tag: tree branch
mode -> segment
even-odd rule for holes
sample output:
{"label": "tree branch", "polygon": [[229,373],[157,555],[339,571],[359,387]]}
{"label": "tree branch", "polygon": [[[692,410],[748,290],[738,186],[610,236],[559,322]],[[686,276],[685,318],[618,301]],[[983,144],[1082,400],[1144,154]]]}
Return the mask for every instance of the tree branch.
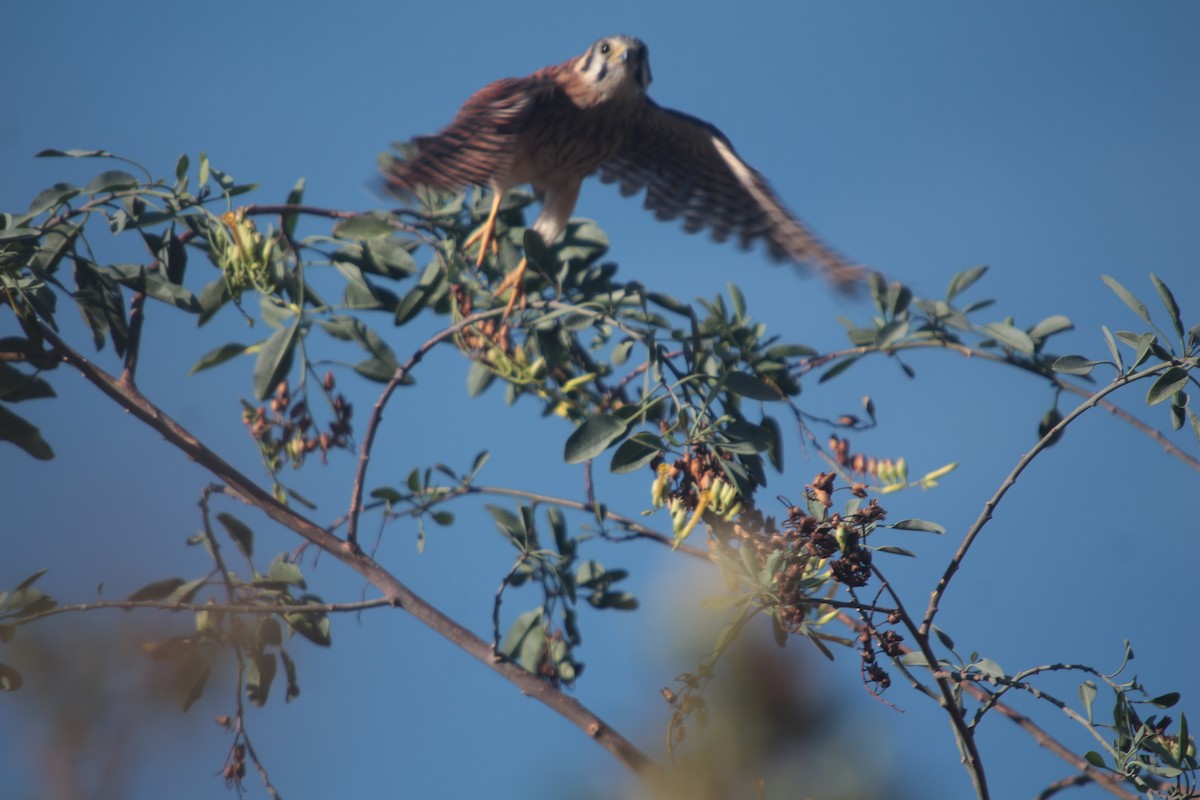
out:
{"label": "tree branch", "polygon": [[227,492],[262,511],[270,518],[342,561],[382,592],[391,605],[401,607],[416,619],[453,643],[516,686],[522,693],[539,701],[584,731],[648,786],[657,788],[662,778],[660,767],[631,742],[597,716],[579,701],[513,663],[494,658],[489,644],[421,598],[372,559],[352,549],[345,542],[285,505],[222,459],[135,389],[124,385],[69,346],[47,325],[41,324],[42,334],[56,349],[64,361],[79,370],[86,379],[135,417],[159,433],[172,445],[227,484]]}

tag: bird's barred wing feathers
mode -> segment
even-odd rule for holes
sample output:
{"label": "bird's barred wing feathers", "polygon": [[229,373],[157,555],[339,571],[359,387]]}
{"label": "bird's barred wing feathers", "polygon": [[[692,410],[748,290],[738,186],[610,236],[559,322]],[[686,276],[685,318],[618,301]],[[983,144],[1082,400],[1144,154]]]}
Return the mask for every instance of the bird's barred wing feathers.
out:
{"label": "bird's barred wing feathers", "polygon": [[819,240],[781,204],[761,174],[738,157],[728,139],[714,126],[688,115],[663,108],[646,99],[647,111],[630,134],[621,150],[601,166],[599,173],[603,182],[617,182],[626,197],[646,188],[645,206],[663,221],[682,217],[685,230],[692,233],[709,227],[714,239],[722,242],[735,233],[742,247],[749,247],[755,239],[765,239],[771,257],[817,268],[834,286],[850,291],[866,274]]}
{"label": "bird's barred wing feathers", "polygon": [[410,194],[421,186],[451,191],[473,185],[486,186],[495,177],[505,175],[510,168],[517,138],[534,106],[553,83],[535,74],[529,77],[504,79],[485,86],[469,98],[448,126],[439,133],[415,138],[416,154],[408,159],[394,157],[382,165],[383,179],[388,189],[397,194]]}

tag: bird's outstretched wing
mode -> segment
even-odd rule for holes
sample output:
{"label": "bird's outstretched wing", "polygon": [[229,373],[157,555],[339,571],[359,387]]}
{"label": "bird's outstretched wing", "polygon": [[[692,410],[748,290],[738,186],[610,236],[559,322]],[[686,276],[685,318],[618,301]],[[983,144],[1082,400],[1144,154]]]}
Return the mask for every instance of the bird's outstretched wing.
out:
{"label": "bird's outstretched wing", "polygon": [[630,131],[622,149],[599,168],[601,181],[618,183],[624,196],[632,195],[646,188],[645,206],[661,220],[672,220],[682,216],[684,229],[692,233],[708,227],[717,242],[736,234],[743,249],[750,246],[756,239],[765,239],[770,255],[777,260],[789,259],[804,266],[814,266],[836,287],[848,292],[861,283],[866,273],[823,243],[783,206],[762,176],[737,155],[728,139],[716,127],[689,115],[662,108],[647,98],[646,111]]}
{"label": "bird's outstretched wing", "polygon": [[495,177],[503,177],[511,167],[517,140],[533,108],[553,87],[553,81],[536,74],[527,77],[503,79],[485,86],[470,97],[447,127],[437,134],[419,137],[414,140],[416,152],[411,158],[391,157],[380,165],[386,188],[395,194],[411,194],[420,186],[452,191],[473,185],[486,186]]}

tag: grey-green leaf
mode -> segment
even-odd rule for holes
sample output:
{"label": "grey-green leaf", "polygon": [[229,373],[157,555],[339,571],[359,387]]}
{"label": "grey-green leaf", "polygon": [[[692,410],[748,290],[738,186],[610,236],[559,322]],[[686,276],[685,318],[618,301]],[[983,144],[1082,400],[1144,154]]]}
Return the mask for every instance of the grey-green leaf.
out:
{"label": "grey-green leaf", "polygon": [[0,404],[0,441],[9,441],[18,446],[31,456],[39,460],[51,460],[54,456],[54,452],[47,442],[43,439],[38,428],[16,414],[10,411],[4,406]]}
{"label": "grey-green leaf", "polygon": [[294,324],[277,330],[263,344],[258,356],[254,370],[253,381],[255,395],[260,400],[266,399],[280,382],[285,378],[291,367],[296,339],[300,327],[298,319]]}
{"label": "grey-green leaf", "polygon": [[1102,362],[1093,361],[1077,355],[1066,355],[1057,358],[1052,365],[1052,369],[1056,372],[1067,374],[1083,376],[1089,374],[1094,366]]}
{"label": "grey-green leaf", "polygon": [[621,444],[614,452],[610,466],[611,471],[618,474],[635,471],[651,461],[655,457],[665,450],[665,445],[659,437],[647,432],[639,432]]}
{"label": "grey-green leaf", "polygon": [[254,535],[252,529],[232,515],[226,512],[222,512],[217,515],[218,520],[246,558],[250,558],[253,553],[253,543]]}
{"label": "grey-green leaf", "polygon": [[777,401],[784,398],[778,388],[746,372],[735,371],[729,373],[726,378],[725,387],[737,394],[754,400],[767,401]]}
{"label": "grey-green leaf", "polygon": [[1149,314],[1144,304],[1121,285],[1120,283],[1110,276],[1102,274],[1101,278],[1120,299],[1144,321],[1148,324],[1153,324]]}
{"label": "grey-green leaf", "polygon": [[564,447],[564,460],[570,464],[581,463],[600,454],[614,441],[625,433],[627,426],[625,422],[607,414],[600,414],[588,419],[571,434]]}
{"label": "grey-green leaf", "polygon": [[169,596],[178,588],[186,583],[185,579],[174,577],[153,582],[142,587],[131,594],[126,599],[130,601],[152,601],[161,600]]}
{"label": "grey-green leaf", "polygon": [[200,358],[189,370],[189,374],[194,374],[198,372],[221,364],[245,352],[247,347],[240,343],[227,343],[210,351]]}
{"label": "grey-green leaf", "polygon": [[1165,283],[1158,278],[1155,274],[1151,273],[1150,277],[1171,319],[1172,324],[1178,338],[1182,340],[1184,336],[1184,331],[1179,307],[1172,293]]}
{"label": "grey-green leaf", "polygon": [[945,528],[936,523],[920,519],[905,519],[884,527],[900,530],[908,530],[928,532],[937,534],[941,534],[945,533]]}
{"label": "grey-green leaf", "polygon": [[1147,405],[1155,405],[1169,398],[1184,387],[1188,381],[1187,371],[1181,367],[1172,366],[1159,376],[1149,390],[1147,396]]}
{"label": "grey-green leaf", "polygon": [[988,323],[981,326],[983,330],[1001,344],[1023,355],[1034,355],[1035,345],[1031,337],[1025,332],[1005,323]]}
{"label": "grey-green leaf", "polygon": [[89,194],[96,194],[130,188],[138,185],[139,181],[133,174],[119,170],[110,170],[102,173],[97,176],[83,188],[83,192]]}

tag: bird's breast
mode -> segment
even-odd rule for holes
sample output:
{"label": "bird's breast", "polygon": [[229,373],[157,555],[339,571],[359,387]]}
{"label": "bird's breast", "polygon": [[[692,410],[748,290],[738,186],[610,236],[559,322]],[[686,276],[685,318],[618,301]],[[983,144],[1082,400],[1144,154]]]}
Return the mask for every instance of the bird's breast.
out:
{"label": "bird's breast", "polygon": [[548,104],[531,115],[526,128],[519,138],[511,170],[511,183],[530,183],[538,190],[580,181],[614,155],[623,144],[631,119],[631,109],[625,103],[609,103],[581,108],[564,98]]}

